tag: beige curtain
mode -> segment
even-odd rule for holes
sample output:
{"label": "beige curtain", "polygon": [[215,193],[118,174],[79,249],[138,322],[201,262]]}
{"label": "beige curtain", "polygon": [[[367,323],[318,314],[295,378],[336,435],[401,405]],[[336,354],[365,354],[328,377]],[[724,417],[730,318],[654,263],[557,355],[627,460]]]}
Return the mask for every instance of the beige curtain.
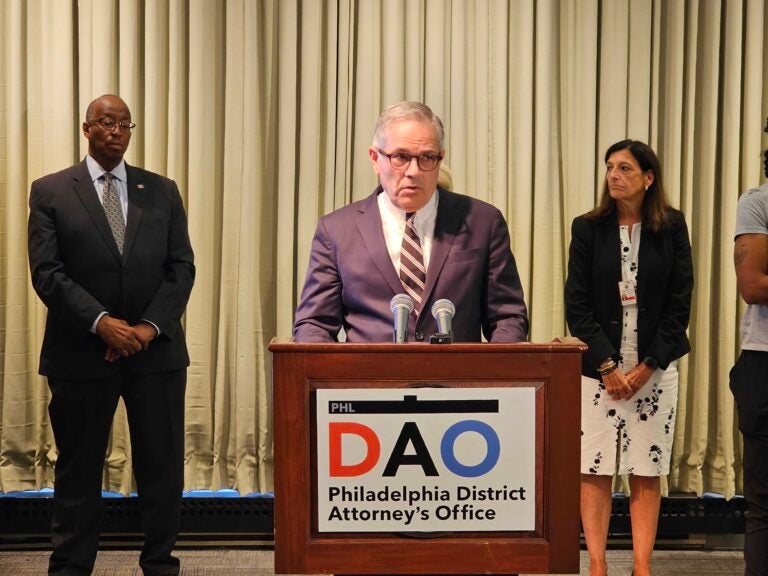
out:
{"label": "beige curtain", "polygon": [[[270,361],[266,346],[273,336],[288,338],[318,216],[369,194],[375,184],[366,151],[376,117],[384,106],[403,99],[425,100],[446,122],[448,155],[456,190],[492,202],[506,214],[531,316],[534,342],[564,334],[563,295],[570,221],[593,206],[602,181],[602,153],[611,143],[629,136],[647,141],[659,152],[671,198],[687,215],[692,237],[697,282],[690,332],[694,351],[682,362],[680,395],[670,490],[741,492],[740,444],[727,374],[738,352],[739,303],[731,257],[736,203],[740,192],[761,182],[761,127],[768,108],[766,5],[760,0],[163,0],[0,0],[0,492],[51,486],[55,450],[47,418],[48,386],[36,373],[45,312],[30,287],[26,259],[26,201],[31,180],[79,161],[87,149],[79,129],[88,101],[105,92],[119,93],[128,103],[138,125],[126,160],[176,179],[185,196],[199,276],[185,318],[191,356],[187,394],[186,489],[233,487],[243,493],[272,490]],[[115,421],[105,472],[105,488],[125,492],[131,489],[130,447],[122,407]]]}

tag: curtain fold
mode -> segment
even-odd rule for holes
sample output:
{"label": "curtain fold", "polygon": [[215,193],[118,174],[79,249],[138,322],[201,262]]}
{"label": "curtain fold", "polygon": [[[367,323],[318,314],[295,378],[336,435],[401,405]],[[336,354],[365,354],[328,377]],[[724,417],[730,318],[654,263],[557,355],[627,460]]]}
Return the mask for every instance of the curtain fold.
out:
{"label": "curtain fold", "polygon": [[[762,124],[768,110],[766,7],[762,0],[696,2],[691,0],[208,0],[29,0],[5,0],[0,8],[0,492],[51,486],[56,453],[47,417],[48,388],[36,369],[46,313],[30,286],[26,250],[27,197],[31,180],[80,161],[88,149],[81,128],[87,104],[101,93],[119,93],[129,105],[137,125],[126,160],[176,179],[186,204],[199,275],[184,319],[191,356],[186,399],[186,489],[233,487],[243,493],[272,490],[271,364],[267,346],[272,337],[289,338],[318,216],[370,194],[376,184],[367,151],[377,115],[387,105],[403,99],[425,100],[445,121],[447,156],[457,191],[491,202],[504,212],[531,316],[531,340],[546,341],[565,332],[563,293],[571,219],[593,207],[602,185],[604,149],[624,137],[647,141],[660,155],[669,199],[685,212],[691,233],[696,280],[690,331],[693,350],[680,364],[680,392],[669,490],[693,492],[715,491],[731,496],[742,491],[741,446],[727,374],[737,355],[741,307],[731,260],[737,196],[761,181]],[[105,464],[105,488],[126,493],[133,487],[127,424],[120,404]]]}

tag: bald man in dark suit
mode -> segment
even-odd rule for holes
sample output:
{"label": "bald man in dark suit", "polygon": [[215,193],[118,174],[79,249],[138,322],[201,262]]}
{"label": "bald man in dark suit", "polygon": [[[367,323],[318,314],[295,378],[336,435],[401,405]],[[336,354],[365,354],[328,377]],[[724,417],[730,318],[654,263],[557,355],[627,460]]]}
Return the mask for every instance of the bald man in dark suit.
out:
{"label": "bald man in dark suit", "polygon": [[442,122],[425,104],[404,101],[389,108],[380,115],[369,155],[381,185],[368,197],[320,218],[313,242],[309,267],[294,323],[294,339],[303,342],[331,342],[337,340],[342,327],[349,342],[389,342],[393,338],[391,298],[402,292],[412,297],[415,307],[408,320],[407,334],[410,341],[421,341],[439,330],[430,310],[437,299],[450,299],[456,307],[452,328],[454,342],[478,342],[483,334],[490,342],[518,342],[527,340],[528,318],[519,276],[510,247],[507,225],[499,210],[487,203],[438,188],[439,165],[444,155]]}
{"label": "bald man in dark suit", "polygon": [[117,96],[107,94],[90,103],[82,129],[89,142],[89,154],[83,162],[33,182],[30,195],[29,256],[33,286],[49,310],[40,360],[40,373],[47,376],[51,394],[49,413],[59,454],[55,468],[55,488],[52,533],[53,550],[48,574],[71,575],[91,574],[96,556],[100,529],[102,472],[111,423],[120,396],[124,399],[129,419],[133,464],[145,537],[140,564],[146,576],[179,574],[179,562],[171,553],[177,537],[183,480],[184,430],[184,395],[189,358],[180,319],[189,299],[195,272],[184,207],[176,184],[165,177],[125,164],[123,158],[134,126],[128,106]]}

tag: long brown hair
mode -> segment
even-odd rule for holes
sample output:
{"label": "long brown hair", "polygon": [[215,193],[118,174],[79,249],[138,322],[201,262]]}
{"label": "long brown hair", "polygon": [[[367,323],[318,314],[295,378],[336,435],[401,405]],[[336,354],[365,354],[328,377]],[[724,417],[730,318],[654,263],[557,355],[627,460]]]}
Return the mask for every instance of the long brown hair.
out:
{"label": "long brown hair", "polygon": [[[643,172],[653,172],[654,178],[652,183],[645,192],[642,208],[643,225],[657,233],[667,221],[669,210],[672,208],[667,199],[662,178],[661,166],[655,152],[645,143],[635,140],[627,139],[616,143],[609,147],[605,154],[604,160],[606,164],[611,155],[622,150],[627,150],[638,163]],[[604,179],[603,188],[599,204],[585,216],[594,219],[603,218],[616,210],[616,201],[610,196],[607,179]]]}

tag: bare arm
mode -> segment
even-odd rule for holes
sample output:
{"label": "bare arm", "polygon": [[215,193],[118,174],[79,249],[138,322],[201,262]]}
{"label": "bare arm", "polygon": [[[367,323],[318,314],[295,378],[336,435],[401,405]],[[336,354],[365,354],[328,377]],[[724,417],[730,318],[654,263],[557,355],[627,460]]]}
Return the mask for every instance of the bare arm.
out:
{"label": "bare arm", "polygon": [[743,234],[736,237],[734,249],[734,262],[737,279],[738,290],[743,299],[749,304],[768,305],[768,235],[755,233]]}

